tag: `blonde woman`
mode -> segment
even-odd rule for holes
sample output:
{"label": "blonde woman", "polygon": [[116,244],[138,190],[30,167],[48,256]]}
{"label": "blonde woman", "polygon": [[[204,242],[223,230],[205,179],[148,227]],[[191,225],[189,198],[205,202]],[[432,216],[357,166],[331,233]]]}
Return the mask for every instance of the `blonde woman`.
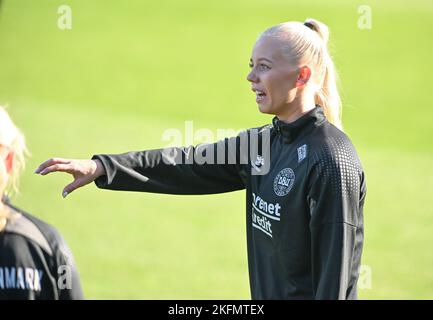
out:
{"label": "blonde woman", "polygon": [[[78,188],[94,181],[99,188],[174,194],[199,194],[218,193],[246,189],[246,211],[248,258],[251,294],[253,299],[357,299],[357,287],[363,242],[363,208],[366,192],[364,172],[354,147],[342,130],[341,103],[336,83],[334,65],[327,48],[329,34],[327,26],[313,18],[303,22],[281,23],[264,31],[255,43],[250,61],[251,70],[247,77],[255,94],[260,112],[275,115],[271,124],[247,130],[236,137],[224,139],[213,144],[185,148],[168,148],[113,155],[96,155],[90,160],[80,160],[53,158],[43,163],[35,172],[43,175],[58,171],[71,173],[75,180],[64,188],[63,197]],[[254,148],[250,143],[245,149],[245,137],[261,146],[261,152],[251,153]]]}
{"label": "blonde woman", "polygon": [[4,108],[0,107],[0,193],[1,197],[0,206],[0,299],[82,299],[82,292],[77,273],[72,256],[64,241],[56,229],[11,204],[5,193],[9,190],[16,190],[19,175],[24,166],[24,154],[26,149],[23,135],[14,124]]}

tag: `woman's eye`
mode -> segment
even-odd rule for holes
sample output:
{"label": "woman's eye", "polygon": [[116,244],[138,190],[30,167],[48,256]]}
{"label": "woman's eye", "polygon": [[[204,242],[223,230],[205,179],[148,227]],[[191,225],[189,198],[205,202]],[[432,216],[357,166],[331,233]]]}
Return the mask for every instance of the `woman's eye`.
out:
{"label": "woman's eye", "polygon": [[[263,70],[267,70],[271,68],[270,67],[264,64],[259,64],[259,68]],[[254,66],[254,65],[250,63],[249,66],[251,68],[255,67]]]}

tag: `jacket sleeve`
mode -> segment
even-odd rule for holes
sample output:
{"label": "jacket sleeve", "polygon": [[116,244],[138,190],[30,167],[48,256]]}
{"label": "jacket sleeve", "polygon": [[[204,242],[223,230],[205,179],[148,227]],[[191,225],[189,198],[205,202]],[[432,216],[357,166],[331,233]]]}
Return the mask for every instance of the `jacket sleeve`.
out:
{"label": "jacket sleeve", "polygon": [[243,156],[248,153],[242,152],[240,145],[245,136],[245,132],[237,136],[221,140],[216,143],[185,147],[173,147],[120,154],[116,155],[95,155],[91,159],[100,159],[106,171],[106,175],[99,177],[95,182],[98,187],[104,189],[134,191],[140,191],[171,194],[206,194],[219,193],[244,189],[246,181],[248,159]]}
{"label": "jacket sleeve", "polygon": [[348,149],[334,150],[325,146],[321,152],[315,154],[311,172],[308,195],[307,199],[310,209],[311,254],[313,287],[315,299],[357,299],[356,287],[359,271],[363,239],[363,221],[362,210],[366,190],[363,172],[356,154]]}

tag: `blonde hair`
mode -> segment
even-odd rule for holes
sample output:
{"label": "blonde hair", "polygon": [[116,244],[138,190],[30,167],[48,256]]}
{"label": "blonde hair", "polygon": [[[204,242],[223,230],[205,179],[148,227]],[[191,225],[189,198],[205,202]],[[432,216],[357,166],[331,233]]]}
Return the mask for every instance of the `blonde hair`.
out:
{"label": "blonde hair", "polygon": [[[20,174],[24,170],[25,166],[25,157],[29,154],[26,147],[25,140],[24,136],[21,131],[17,128],[4,108],[0,106],[0,146],[9,150],[14,153],[14,158],[12,171],[8,180],[5,190],[0,190],[0,192],[6,191],[8,193],[18,193],[18,183]],[[0,197],[2,196],[0,193]]]}
{"label": "blonde hair", "polygon": [[290,61],[296,65],[300,65],[307,64],[311,66],[312,76],[314,80],[315,90],[315,103],[321,106],[324,110],[325,115],[329,122],[333,124],[342,131],[342,127],[341,115],[342,109],[341,100],[337,86],[337,76],[334,64],[328,50],[329,28],[323,23],[315,19],[307,18],[304,23],[298,22],[285,22],[272,27],[264,31],[259,37],[260,38],[265,36],[277,38],[283,42],[283,53]]}

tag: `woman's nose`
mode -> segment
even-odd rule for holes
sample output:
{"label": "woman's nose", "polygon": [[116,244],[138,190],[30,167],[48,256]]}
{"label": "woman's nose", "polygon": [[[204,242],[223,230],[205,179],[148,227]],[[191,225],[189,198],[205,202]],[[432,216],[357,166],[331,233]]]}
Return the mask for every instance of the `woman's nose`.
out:
{"label": "woman's nose", "polygon": [[247,81],[253,82],[257,82],[257,79],[256,74],[255,76],[253,69],[247,76]]}

